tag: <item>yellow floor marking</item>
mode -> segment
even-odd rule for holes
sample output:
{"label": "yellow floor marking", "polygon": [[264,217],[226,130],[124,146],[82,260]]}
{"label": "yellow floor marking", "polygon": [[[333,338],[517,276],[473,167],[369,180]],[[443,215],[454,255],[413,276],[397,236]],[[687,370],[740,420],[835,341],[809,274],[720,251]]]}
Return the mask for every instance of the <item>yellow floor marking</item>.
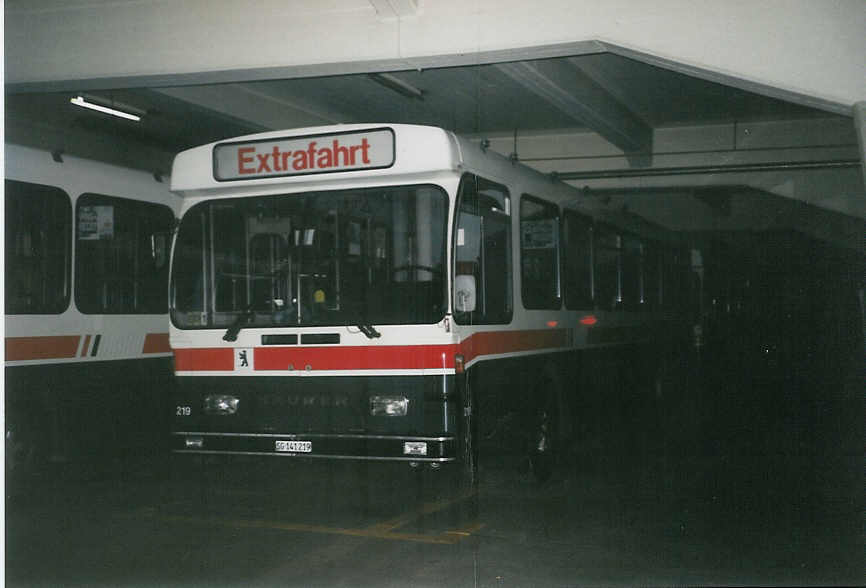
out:
{"label": "yellow floor marking", "polygon": [[464,528],[459,530],[449,531],[444,532],[443,534],[452,535],[457,535],[463,537],[467,537],[472,535],[477,532],[485,526],[485,523],[476,522],[475,523]]}
{"label": "yellow floor marking", "polygon": [[[454,545],[470,534],[468,530],[452,532],[445,532],[438,535],[430,535],[410,533],[398,533],[373,529],[356,529],[294,523],[283,523],[267,520],[245,519],[230,519],[215,517],[206,517],[202,518],[186,516],[169,515],[155,515],[159,520],[171,522],[207,524],[239,528],[270,529],[336,535],[363,537],[437,544]],[[482,525],[473,525],[472,529],[480,529]]]}
{"label": "yellow floor marking", "polygon": [[[481,529],[485,524],[476,522],[462,529],[447,531],[436,534],[394,532],[394,530],[422,517],[445,509],[476,495],[477,490],[471,489],[452,497],[424,504],[420,507],[394,518],[375,524],[363,529],[344,528],[300,523],[283,523],[271,520],[248,519],[242,518],[202,517],[160,514],[158,507],[143,507],[131,515],[135,517],[146,517],[171,522],[207,524],[239,528],[273,529],[289,531],[374,538],[418,542],[432,544],[455,544]],[[183,500],[168,502],[161,506],[184,504]]]}
{"label": "yellow floor marking", "polygon": [[477,490],[471,489],[450,498],[424,504],[419,508],[389,520],[384,521],[373,525],[367,528],[368,531],[377,532],[388,532],[392,531],[426,515],[440,511],[476,495]]}

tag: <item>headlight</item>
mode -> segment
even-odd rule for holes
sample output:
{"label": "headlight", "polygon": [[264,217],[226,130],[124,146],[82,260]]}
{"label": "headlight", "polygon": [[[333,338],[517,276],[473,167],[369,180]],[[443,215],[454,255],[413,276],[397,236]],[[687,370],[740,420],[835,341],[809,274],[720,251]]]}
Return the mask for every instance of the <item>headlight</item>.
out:
{"label": "headlight", "polygon": [[229,395],[207,395],[204,400],[204,413],[211,415],[232,415],[236,413],[238,408],[239,402],[239,398]]}
{"label": "headlight", "polygon": [[408,409],[409,400],[401,396],[372,396],[370,399],[370,414],[373,416],[406,416]]}

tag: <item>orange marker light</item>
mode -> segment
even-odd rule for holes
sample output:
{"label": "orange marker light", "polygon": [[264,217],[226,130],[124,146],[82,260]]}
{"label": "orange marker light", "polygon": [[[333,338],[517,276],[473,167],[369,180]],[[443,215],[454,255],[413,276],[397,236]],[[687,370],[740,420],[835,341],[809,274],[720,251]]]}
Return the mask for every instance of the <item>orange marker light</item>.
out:
{"label": "orange marker light", "polygon": [[587,326],[591,326],[596,324],[598,322],[597,318],[593,315],[588,315],[586,316],[581,318],[579,322],[583,325]]}
{"label": "orange marker light", "polygon": [[549,320],[551,321],[547,321],[546,325],[552,328],[557,326],[558,325],[558,321],[554,320]]}
{"label": "orange marker light", "polygon": [[455,362],[455,373],[460,374],[464,373],[464,356],[461,354],[456,354],[454,358]]}

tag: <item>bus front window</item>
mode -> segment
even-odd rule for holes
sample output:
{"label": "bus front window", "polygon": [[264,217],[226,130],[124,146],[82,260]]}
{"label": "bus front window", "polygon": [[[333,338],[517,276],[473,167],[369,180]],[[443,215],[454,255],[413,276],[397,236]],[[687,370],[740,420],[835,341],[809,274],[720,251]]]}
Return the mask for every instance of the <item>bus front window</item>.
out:
{"label": "bus front window", "polygon": [[179,328],[220,328],[235,325],[241,316],[245,327],[435,323],[445,314],[445,245],[447,198],[443,190],[430,184],[357,190],[277,195],[205,201],[189,209],[181,222],[175,246],[172,273],[172,319]]}

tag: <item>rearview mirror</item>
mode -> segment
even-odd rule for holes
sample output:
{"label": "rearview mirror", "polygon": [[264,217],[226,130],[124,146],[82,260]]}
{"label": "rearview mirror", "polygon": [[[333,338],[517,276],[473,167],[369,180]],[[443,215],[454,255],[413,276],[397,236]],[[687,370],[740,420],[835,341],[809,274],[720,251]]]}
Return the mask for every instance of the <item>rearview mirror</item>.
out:
{"label": "rearview mirror", "polygon": [[474,275],[457,275],[455,279],[455,312],[473,312],[476,307],[476,281]]}

